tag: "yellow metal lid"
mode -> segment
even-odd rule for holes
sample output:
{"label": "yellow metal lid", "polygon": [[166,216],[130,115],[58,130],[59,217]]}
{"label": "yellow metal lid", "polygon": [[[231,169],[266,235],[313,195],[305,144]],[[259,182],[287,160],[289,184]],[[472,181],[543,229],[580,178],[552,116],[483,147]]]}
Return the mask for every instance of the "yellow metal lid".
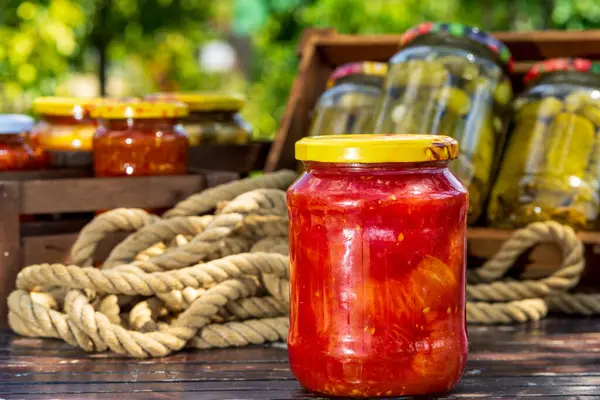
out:
{"label": "yellow metal lid", "polygon": [[59,116],[76,116],[78,117],[84,114],[93,103],[100,99],[94,98],[59,97],[39,97],[34,100],[33,108],[36,113],[44,115]]}
{"label": "yellow metal lid", "polygon": [[398,163],[421,162],[451,160],[456,158],[458,154],[458,143],[450,137],[437,135],[421,135],[399,134],[390,135],[376,134],[358,134],[356,135],[337,135],[306,137],[295,143],[295,151],[296,159],[303,161],[308,161],[338,163]]}
{"label": "yellow metal lid", "polygon": [[90,108],[90,116],[94,118],[113,119],[119,119],[132,118],[136,119],[171,118],[184,117],[188,115],[188,109],[187,105],[181,102],[169,101],[131,99],[119,100],[107,99],[103,101],[94,103]]}
{"label": "yellow metal lid", "polygon": [[173,92],[171,93],[158,93],[148,96],[149,99],[164,100],[169,100],[182,102],[188,105],[190,111],[233,111],[241,109],[247,101],[243,95],[234,93],[212,92],[199,92],[195,93],[177,92]]}

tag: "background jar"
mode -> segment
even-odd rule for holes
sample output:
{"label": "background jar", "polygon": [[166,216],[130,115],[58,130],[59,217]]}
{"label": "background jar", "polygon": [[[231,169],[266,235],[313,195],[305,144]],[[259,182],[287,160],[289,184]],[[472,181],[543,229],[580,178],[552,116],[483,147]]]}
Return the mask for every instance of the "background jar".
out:
{"label": "background jar", "polygon": [[99,126],[93,140],[94,152],[94,174],[101,177],[114,176],[149,176],[186,174],[188,170],[188,139],[179,120],[187,115],[187,107],[184,103],[153,101],[112,101],[108,100],[93,106],[90,113],[93,118],[99,119]]}
{"label": "background jar", "polygon": [[248,143],[252,140],[253,128],[242,117],[239,113],[246,101],[244,96],[233,93],[217,93],[208,92],[204,93],[161,93],[152,95],[147,98],[152,99],[183,102],[189,107],[189,115],[182,121],[190,142],[190,146],[198,146],[204,144],[235,144],[240,145]]}
{"label": "background jar", "polygon": [[465,368],[467,347],[465,311],[465,269],[467,194],[464,187],[448,169],[448,162],[457,156],[457,142],[447,137],[426,135],[339,135],[306,138],[296,143],[296,158],[306,164],[306,172],[288,189],[287,200],[290,222],[290,323],[288,345],[291,370],[305,388],[330,395],[358,397],[415,395],[446,392],[455,385]]}
{"label": "background jar", "polygon": [[451,136],[459,142],[460,150],[459,159],[453,162],[451,168],[458,178],[468,187],[470,197],[469,222],[473,223],[479,218],[492,181],[496,163],[498,163],[505,136],[507,117],[512,96],[512,88],[507,72],[511,72],[511,56],[506,46],[493,37],[472,27],[456,24],[426,23],[406,31],[401,40],[402,48],[391,60],[384,90],[384,96],[377,117],[374,132],[379,133],[396,133],[441,134]]}
{"label": "background jar", "polygon": [[26,115],[8,114],[0,114],[0,172],[12,171],[35,170],[44,168],[46,164],[45,154],[41,148],[31,141],[30,133],[34,126],[34,119]]}
{"label": "background jar", "polygon": [[328,89],[322,94],[316,106],[309,136],[372,132],[376,108],[382,92],[381,90],[384,78],[387,71],[387,64],[374,62],[359,62],[342,65],[331,74],[327,84]]}
{"label": "background jar", "polygon": [[40,120],[33,132],[33,140],[38,143],[49,154],[49,162],[51,167],[92,167],[92,143],[96,128],[96,121],[89,116],[89,108],[96,99],[91,99],[60,97],[41,97],[34,100],[34,111],[40,116]]}
{"label": "background jar", "polygon": [[600,173],[600,64],[586,59],[552,59],[534,65],[525,77],[526,90],[515,102],[515,117],[514,126],[498,178],[493,189],[488,210],[488,218],[493,226],[512,228],[524,226],[531,222],[551,219],[579,228],[590,228],[598,214],[598,196]]}

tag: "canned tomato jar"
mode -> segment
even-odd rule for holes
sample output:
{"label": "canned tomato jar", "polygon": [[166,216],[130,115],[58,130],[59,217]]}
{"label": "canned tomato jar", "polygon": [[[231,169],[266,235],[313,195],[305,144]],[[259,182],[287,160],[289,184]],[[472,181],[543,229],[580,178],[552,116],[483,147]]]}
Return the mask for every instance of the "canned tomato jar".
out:
{"label": "canned tomato jar", "polygon": [[330,395],[358,397],[414,395],[446,392],[456,384],[463,373],[467,356],[467,342],[465,308],[465,261],[468,196],[466,189],[450,171],[447,164],[458,154],[458,143],[449,137],[430,135],[334,135],[301,139],[296,145],[296,158],[305,163],[306,170],[288,191],[287,197],[290,220],[290,251],[291,263],[290,326],[288,344],[291,369],[304,388]]}

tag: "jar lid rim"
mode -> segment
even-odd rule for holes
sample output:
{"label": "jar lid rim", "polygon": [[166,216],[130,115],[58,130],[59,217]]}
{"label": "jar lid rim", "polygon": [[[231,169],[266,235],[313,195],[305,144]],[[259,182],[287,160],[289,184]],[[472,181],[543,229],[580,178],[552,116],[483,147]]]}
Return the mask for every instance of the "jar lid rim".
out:
{"label": "jar lid rim", "polygon": [[33,118],[27,115],[19,114],[0,114],[0,135],[11,135],[18,134],[31,131],[33,129],[35,122]]}
{"label": "jar lid rim", "polygon": [[55,96],[49,96],[45,97],[39,97],[34,100],[33,107],[35,112],[42,115],[61,116],[69,116],[80,115],[88,111],[88,108],[94,103],[98,101],[102,101],[102,99],[98,98],[61,97]]}
{"label": "jar lid rim", "polygon": [[537,79],[541,76],[548,73],[564,71],[587,72],[598,74],[600,74],[600,62],[593,61],[585,58],[553,58],[535,63],[527,72],[523,80],[524,84],[528,85],[533,81]]}
{"label": "jar lid rim", "polygon": [[443,161],[455,159],[458,155],[458,142],[448,136],[438,135],[404,134],[350,134],[346,135],[334,135],[307,137],[295,143],[296,160],[335,163],[405,163]]}
{"label": "jar lid rim", "polygon": [[429,34],[439,33],[446,34],[457,37],[464,37],[474,41],[484,46],[498,56],[498,59],[506,68],[509,73],[513,71],[513,60],[511,52],[505,44],[494,36],[483,31],[476,27],[456,23],[434,22],[426,22],[415,26],[406,31],[401,37],[400,42],[402,48],[417,38]]}
{"label": "jar lid rim", "polygon": [[341,65],[334,70],[330,75],[327,84],[327,88],[334,86],[337,80],[350,76],[356,75],[360,75],[380,77],[384,77],[387,73],[388,67],[387,63],[368,61],[363,61],[359,62],[352,62]]}
{"label": "jar lid rim", "polygon": [[106,100],[92,104],[89,112],[92,118],[113,119],[126,119],[130,118],[137,119],[169,118],[184,117],[188,115],[188,107],[185,103],[173,101],[132,99],[121,100],[111,99]]}
{"label": "jar lid rim", "polygon": [[187,104],[190,111],[235,111],[240,109],[246,104],[246,97],[240,93],[230,92],[159,92],[146,96],[146,99],[155,100],[164,100],[181,102]]}

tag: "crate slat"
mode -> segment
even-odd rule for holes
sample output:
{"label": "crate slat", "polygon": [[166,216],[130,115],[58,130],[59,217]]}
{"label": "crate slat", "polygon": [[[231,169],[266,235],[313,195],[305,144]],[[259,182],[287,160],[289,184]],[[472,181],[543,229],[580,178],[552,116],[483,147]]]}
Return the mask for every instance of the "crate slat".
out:
{"label": "crate slat", "polygon": [[160,208],[169,207],[188,196],[206,188],[206,178],[202,175],[185,175],[181,176],[160,176],[150,177],[57,179],[22,181],[22,214],[68,213],[110,209],[120,207],[133,208]]}

